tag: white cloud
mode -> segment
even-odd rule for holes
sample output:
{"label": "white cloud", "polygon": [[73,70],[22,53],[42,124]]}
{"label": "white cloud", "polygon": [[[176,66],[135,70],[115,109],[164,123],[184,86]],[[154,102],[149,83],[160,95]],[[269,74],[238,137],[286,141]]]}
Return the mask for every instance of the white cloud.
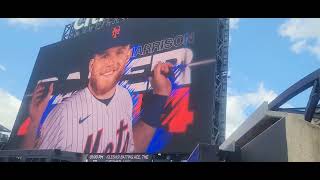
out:
{"label": "white cloud", "polygon": [[250,107],[255,109],[259,107],[264,101],[271,102],[276,96],[277,98],[277,94],[272,90],[265,89],[263,82],[260,82],[257,90],[253,92],[250,92],[242,94],[237,94],[232,91],[228,95],[227,99],[226,130],[226,138],[230,136],[232,132],[238,128],[243,121],[247,118],[249,114],[246,113]]}
{"label": "white cloud", "polygon": [[64,26],[73,21],[74,21],[74,18],[8,18],[8,23],[11,25],[18,25],[27,28],[33,28],[34,30],[38,30],[39,27],[51,27],[60,26]]}
{"label": "white cloud", "polygon": [[239,24],[240,18],[230,18],[229,22],[230,24],[230,29],[238,29],[239,28]]}
{"label": "white cloud", "polygon": [[291,50],[297,54],[301,53],[303,50],[307,48],[307,42],[306,40],[303,40],[295,42],[291,47]]}
{"label": "white cloud", "polygon": [[[230,18],[229,21],[229,26],[230,30],[234,30],[239,28],[239,24],[240,18]],[[230,31],[229,38],[229,44],[231,44],[232,38],[232,31]]]}
{"label": "white cloud", "polygon": [[6,71],[6,68],[4,66],[0,64],[0,70],[2,71]]}
{"label": "white cloud", "polygon": [[20,107],[21,101],[22,100],[20,100],[14,96],[0,88],[0,124],[11,130],[14,124],[15,119]]}
{"label": "white cloud", "polygon": [[290,42],[292,43],[291,50],[295,53],[299,54],[303,52],[308,52],[320,59],[320,18],[292,18],[283,23],[280,27],[278,33],[283,37],[289,38]]}
{"label": "white cloud", "polygon": [[320,60],[320,42],[317,42],[319,43],[315,46],[308,47],[310,48],[308,49],[311,53],[315,54]]}
{"label": "white cloud", "polygon": [[33,26],[38,26],[48,21],[48,19],[46,18],[9,18],[8,20],[10,24],[19,24]]}

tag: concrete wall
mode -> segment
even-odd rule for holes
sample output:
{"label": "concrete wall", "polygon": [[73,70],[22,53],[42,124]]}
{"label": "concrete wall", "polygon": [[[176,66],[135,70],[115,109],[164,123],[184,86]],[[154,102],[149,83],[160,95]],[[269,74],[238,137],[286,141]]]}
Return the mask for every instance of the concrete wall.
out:
{"label": "concrete wall", "polygon": [[245,120],[223,143],[219,148],[222,150],[227,151],[234,151],[234,146],[236,143],[236,145],[241,147],[249,142],[277,121],[282,118],[287,116],[288,113],[285,112],[271,111],[268,110],[268,104],[269,103],[265,102],[264,103],[260,105],[258,109]]}
{"label": "concrete wall", "polygon": [[320,161],[320,127],[312,124],[304,120],[304,118],[302,115],[292,114],[289,113],[285,118],[283,118],[271,126],[248,143],[242,147],[242,161],[255,161],[270,162],[274,161],[281,162],[285,161],[292,162],[315,162]]}
{"label": "concrete wall", "polygon": [[299,116],[291,114],[289,114],[286,119],[286,135],[288,151],[288,162],[320,162],[320,127],[305,121],[304,120],[303,116]]}
{"label": "concrete wall", "polygon": [[241,148],[241,151],[242,161],[247,162],[288,162],[286,137],[285,126],[285,119],[282,119],[277,122],[271,126],[251,141]]}

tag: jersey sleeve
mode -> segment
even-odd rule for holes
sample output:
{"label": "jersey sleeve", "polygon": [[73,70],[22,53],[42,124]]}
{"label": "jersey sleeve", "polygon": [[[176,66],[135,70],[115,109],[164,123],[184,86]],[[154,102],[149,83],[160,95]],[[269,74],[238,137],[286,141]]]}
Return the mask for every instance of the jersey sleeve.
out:
{"label": "jersey sleeve", "polygon": [[36,145],[36,149],[64,149],[63,144],[65,145],[65,143],[63,143],[64,136],[64,121],[66,116],[67,110],[64,105],[65,104],[58,104],[49,114],[40,131],[40,135],[37,141]]}

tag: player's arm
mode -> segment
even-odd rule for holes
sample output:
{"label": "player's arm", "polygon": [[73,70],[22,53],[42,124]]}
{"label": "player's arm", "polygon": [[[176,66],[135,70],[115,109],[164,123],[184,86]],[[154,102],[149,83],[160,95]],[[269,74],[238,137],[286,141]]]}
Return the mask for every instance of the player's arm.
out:
{"label": "player's arm", "polygon": [[133,127],[134,148],[134,152],[137,153],[141,153],[145,152],[155,132],[155,128],[149,125],[142,121],[138,121]]}
{"label": "player's arm", "polygon": [[35,145],[35,143],[37,139],[37,129],[39,125],[42,115],[49,101],[53,91],[53,83],[50,84],[47,94],[45,94],[45,87],[43,84],[39,83],[36,87],[32,95],[31,102],[29,106],[29,115],[31,120],[27,130],[27,132],[24,137],[22,147],[23,145],[23,149],[33,149]]}
{"label": "player's arm", "polygon": [[142,117],[142,120],[138,122],[133,126],[133,130],[134,148],[136,153],[141,153],[145,152],[154,134],[157,127],[160,127],[161,124],[160,119],[161,113],[163,109],[167,99],[171,92],[171,83],[167,77],[169,74],[172,67],[171,63],[160,63],[155,66],[153,73],[153,76],[151,81],[153,89],[153,93],[152,97],[148,99],[148,102],[145,102],[146,104]]}
{"label": "player's arm", "polygon": [[65,105],[66,104],[60,103],[50,112],[42,126],[40,130],[39,136],[37,136],[34,145],[34,149],[59,149],[64,150],[65,145],[66,145],[63,140],[65,136],[64,131],[64,124],[66,117],[67,113],[67,109]]}

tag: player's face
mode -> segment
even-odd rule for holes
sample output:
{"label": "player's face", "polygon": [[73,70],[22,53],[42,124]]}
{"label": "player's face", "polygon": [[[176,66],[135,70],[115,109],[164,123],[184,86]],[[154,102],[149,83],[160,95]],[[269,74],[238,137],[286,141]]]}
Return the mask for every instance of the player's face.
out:
{"label": "player's face", "polygon": [[101,95],[109,91],[116,86],[122,75],[126,64],[131,56],[131,52],[130,45],[125,46],[119,46],[107,49],[102,53],[94,56],[90,63],[89,71],[91,75],[89,79],[89,83],[97,95]]}

